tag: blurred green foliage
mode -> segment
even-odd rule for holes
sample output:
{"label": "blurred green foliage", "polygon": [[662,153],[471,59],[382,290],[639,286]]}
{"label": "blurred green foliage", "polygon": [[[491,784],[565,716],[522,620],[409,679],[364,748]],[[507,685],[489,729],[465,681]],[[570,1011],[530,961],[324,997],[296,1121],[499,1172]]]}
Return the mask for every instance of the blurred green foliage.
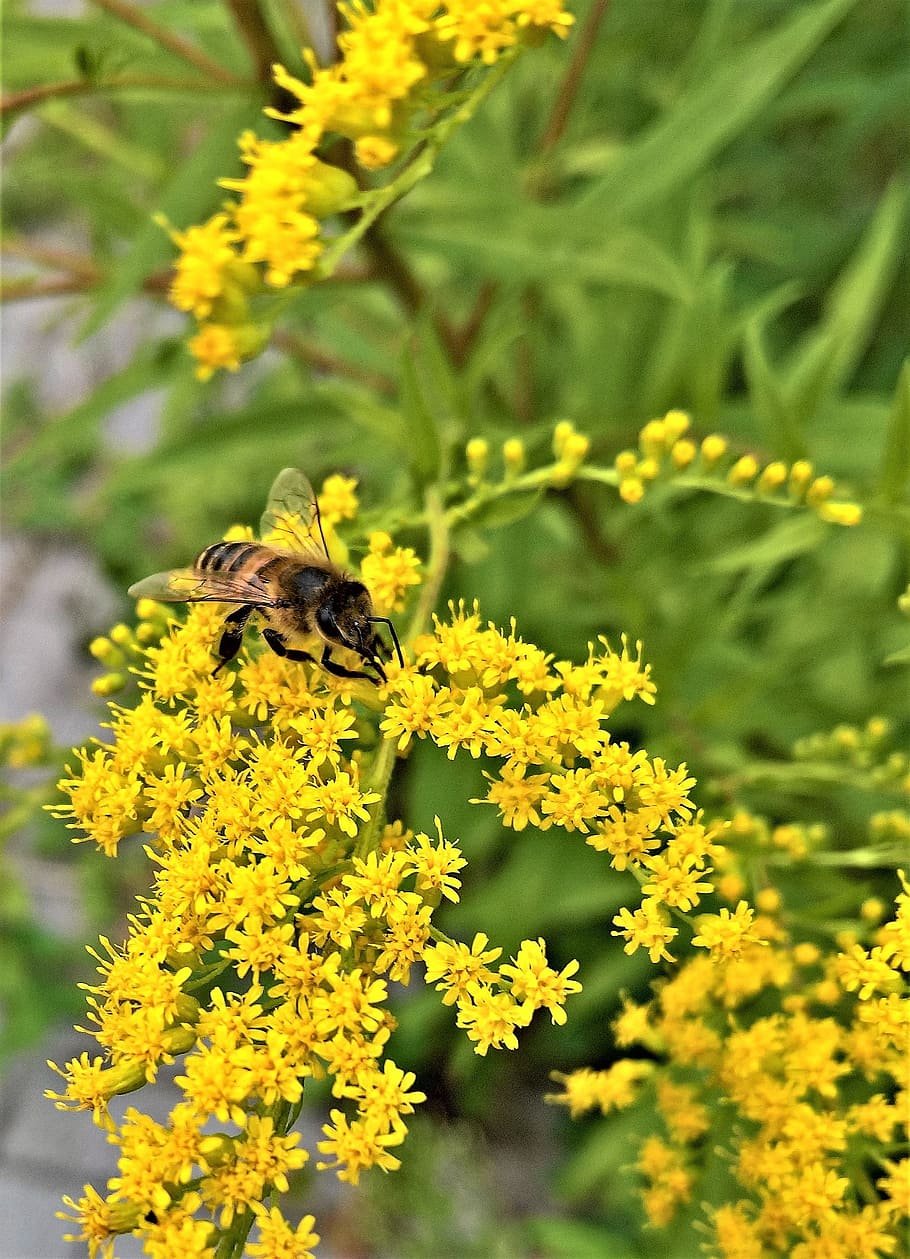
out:
{"label": "blurred green foliage", "polygon": [[[689,409],[698,436],[717,429],[764,458],[805,458],[846,485],[866,511],[861,527],[837,530],[807,515],[660,488],[630,507],[601,485],[549,496],[525,520],[460,530],[444,595],[479,599],[483,612],[561,656],[579,656],[597,633],[643,637],[659,700],[619,734],[692,768],[710,810],[749,804],[775,820],[825,820],[838,850],[862,846],[869,809],[821,778],[755,780],[754,766],[786,766],[795,740],[876,713],[891,719],[895,748],[907,744],[907,665],[884,662],[907,645],[896,601],[909,580],[910,368],[901,369],[909,323],[910,37],[901,1],[674,0],[601,6],[590,56],[579,54],[593,6],[579,5],[576,32],[525,57],[442,155],[433,174],[384,218],[383,237],[407,263],[424,297],[417,316],[382,268],[300,292],[271,351],[239,375],[199,384],[183,347],[180,321],[158,317],[172,247],[150,216],[157,209],[183,227],[217,208],[216,178],[238,173],[235,138],[244,125],[269,133],[261,85],[105,86],[113,77],[192,77],[173,55],[102,10],[77,18],[40,16],[14,0],[5,15],[7,91],[81,79],[83,89],[14,108],[2,230],[21,272],[8,281],[7,298],[21,299],[63,275],[68,327],[90,361],[95,338],[126,336],[123,366],[59,414],[44,410],[39,361],[8,383],[3,494],[7,528],[86,541],[119,589],[153,570],[184,562],[235,520],[255,521],[276,468],[297,463],[314,479],[341,468],[359,475],[366,513],[407,519],[440,463],[461,478],[465,439],[521,436],[533,452],[549,441],[554,420],[567,416],[593,439],[593,457],[608,464],[648,419],[672,406]],[[404,765],[393,802],[413,826],[428,827],[438,813],[471,859],[471,880],[445,926],[464,938],[482,928],[508,950],[524,935],[546,934],[555,966],[578,956],[585,985],[565,1028],[535,1031],[519,1056],[476,1059],[432,993],[411,1001],[397,1060],[437,1078],[435,1093],[482,1125],[506,1074],[541,1094],[549,1068],[604,1061],[607,1019],[621,989],[643,991],[651,968],[619,952],[608,925],[628,886],[583,844],[564,851],[540,833],[504,834],[493,813],[467,804],[481,788],[483,763],[452,764],[423,744]],[[623,1242],[638,1214],[623,1168],[638,1119],[623,1117],[564,1135],[582,1148],[562,1188],[592,1219],[538,1219],[531,1243],[548,1256],[668,1254],[659,1241]],[[161,0],[146,12],[183,33],[241,79],[249,64],[225,6],[213,0]],[[147,394],[157,399],[157,428],[145,454],[124,454],[108,437],[111,414]],[[267,9],[283,59],[297,71],[292,4]],[[829,871],[822,915],[856,872]],[[420,407],[431,413],[437,449],[415,440]],[[871,895],[888,871],[861,872]],[[561,131],[553,103],[571,105]],[[894,804],[883,788],[868,807]]]}

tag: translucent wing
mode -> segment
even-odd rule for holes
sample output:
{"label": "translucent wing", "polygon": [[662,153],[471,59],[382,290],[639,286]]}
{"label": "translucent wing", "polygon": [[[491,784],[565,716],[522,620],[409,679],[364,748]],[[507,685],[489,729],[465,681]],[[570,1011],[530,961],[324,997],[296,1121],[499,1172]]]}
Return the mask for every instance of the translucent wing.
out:
{"label": "translucent wing", "polygon": [[277,476],[271,488],[267,505],[260,524],[260,538],[272,545],[298,553],[317,555],[321,558],[330,559],[321,523],[316,495],[309,481],[299,469],[285,468]]}
{"label": "translucent wing", "polygon": [[275,602],[275,595],[269,585],[256,574],[246,577],[228,573],[210,572],[203,573],[193,568],[185,568],[154,574],[132,585],[127,592],[135,599],[146,598],[163,602],[187,602],[210,601],[232,603],[254,604],[258,606],[272,606]]}

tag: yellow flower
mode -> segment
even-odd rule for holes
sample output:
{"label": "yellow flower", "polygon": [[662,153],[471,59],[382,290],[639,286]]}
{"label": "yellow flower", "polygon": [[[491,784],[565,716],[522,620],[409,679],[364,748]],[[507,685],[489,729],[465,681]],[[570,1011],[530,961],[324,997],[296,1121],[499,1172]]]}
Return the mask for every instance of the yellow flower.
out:
{"label": "yellow flower", "polygon": [[255,1202],[250,1205],[256,1219],[257,1237],[246,1245],[246,1250],[251,1259],[314,1259],[313,1252],[320,1239],[313,1229],[315,1220],[313,1215],[304,1215],[296,1226],[288,1223],[283,1217],[278,1207],[269,1207],[262,1203]]}
{"label": "yellow flower", "polygon": [[361,577],[370,591],[375,607],[385,613],[402,610],[409,587],[420,584],[420,560],[412,548],[393,547],[392,540],[386,532],[374,532],[369,538],[369,552],[361,562]]}
{"label": "yellow flower", "polygon": [[496,993],[484,984],[472,983],[459,1001],[457,1018],[458,1026],[466,1029],[469,1039],[475,1042],[475,1053],[484,1057],[490,1048],[517,1048],[518,1042],[515,1029],[530,1022],[530,1014],[524,1006],[516,1004],[508,994],[503,992]]}
{"label": "yellow flower", "polygon": [[699,919],[699,934],[694,937],[692,943],[710,950],[714,958],[723,960],[738,957],[745,945],[761,941],[753,924],[754,910],[744,901],[740,901],[732,915],[726,907],[722,907],[717,915],[702,915]]}
{"label": "yellow flower", "polygon": [[589,1110],[598,1107],[605,1116],[613,1110],[629,1108],[638,1097],[641,1083],[653,1073],[653,1063],[643,1060],[623,1059],[602,1072],[583,1068],[567,1074],[552,1071],[551,1078],[563,1085],[565,1093],[544,1095],[547,1102],[568,1106],[571,1116],[575,1118]]}
{"label": "yellow flower", "polygon": [[331,1156],[332,1161],[316,1163],[319,1170],[335,1170],[339,1179],[357,1186],[362,1171],[375,1165],[386,1171],[398,1169],[401,1160],[389,1152],[389,1148],[401,1144],[407,1134],[403,1127],[382,1131],[369,1119],[348,1120],[342,1111],[334,1108],[331,1112],[331,1122],[322,1126],[326,1138],[317,1144],[321,1153]]}
{"label": "yellow flower", "polygon": [[678,929],[671,926],[664,912],[655,900],[648,898],[642,902],[641,907],[633,912],[624,907],[614,918],[613,922],[618,929],[610,933],[624,938],[624,952],[631,955],[640,947],[648,949],[651,961],[655,963],[661,960],[674,961],[666,947],[678,934]]}
{"label": "yellow flower", "polygon": [[560,972],[553,970],[546,962],[545,943],[542,938],[536,941],[524,940],[513,963],[501,965],[500,974],[510,980],[512,996],[519,1002],[523,1002],[529,1011],[545,1008],[549,1011],[554,1024],[564,1024],[567,1017],[563,1007],[568,996],[581,990],[583,985],[569,978],[579,970],[579,963],[573,960]]}
{"label": "yellow flower", "polygon": [[200,320],[207,319],[224,288],[226,274],[237,257],[235,247],[239,235],[229,224],[229,215],[220,211],[205,223],[182,232],[173,232],[172,237],[181,251],[175,266],[175,273],[169,293],[170,300],[178,309],[192,313]]}
{"label": "yellow flower", "polygon": [[471,945],[443,942],[429,946],[424,950],[423,957],[426,967],[426,983],[445,989],[443,1003],[449,1005],[459,1001],[468,999],[470,990],[478,985],[491,986],[496,974],[488,968],[488,963],[497,959],[503,951],[499,948],[485,949],[489,939],[484,933],[477,933]]}
{"label": "yellow flower", "polygon": [[197,361],[196,376],[203,381],[209,380],[216,370],[224,369],[234,372],[239,369],[243,354],[237,329],[230,325],[212,322],[202,324],[199,330],[188,342],[188,348]]}

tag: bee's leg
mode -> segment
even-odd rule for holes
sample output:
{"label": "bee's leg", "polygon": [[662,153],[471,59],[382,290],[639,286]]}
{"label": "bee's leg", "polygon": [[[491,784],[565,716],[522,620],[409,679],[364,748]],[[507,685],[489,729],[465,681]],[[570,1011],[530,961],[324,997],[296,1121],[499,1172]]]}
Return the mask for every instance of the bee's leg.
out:
{"label": "bee's leg", "polygon": [[288,648],[282,636],[275,630],[268,628],[262,631],[262,636],[266,643],[278,656],[295,661],[308,661],[314,663],[318,663],[315,657],[303,650]]}
{"label": "bee's leg", "polygon": [[253,610],[253,606],[244,606],[231,613],[225,620],[222,634],[217,651],[219,661],[211,676],[216,676],[223,666],[235,657],[240,649],[246,624]]}
{"label": "bee's leg", "polygon": [[330,646],[326,645],[319,663],[326,671],[334,676],[345,678],[363,678],[377,684],[379,680],[371,674],[361,670],[351,670],[332,659]]}

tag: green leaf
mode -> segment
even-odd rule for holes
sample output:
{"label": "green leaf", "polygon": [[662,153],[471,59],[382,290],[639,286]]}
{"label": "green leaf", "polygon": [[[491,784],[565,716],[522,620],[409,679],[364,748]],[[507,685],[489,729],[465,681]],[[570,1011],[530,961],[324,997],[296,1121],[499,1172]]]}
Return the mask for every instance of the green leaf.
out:
{"label": "green leaf", "polygon": [[745,368],[751,402],[755,412],[764,427],[769,447],[775,454],[791,462],[807,455],[807,450],[798,424],[790,407],[782,379],[774,372],[765,350],[762,320],[754,319],[746,326],[743,347]]}
{"label": "green leaf", "polygon": [[542,1217],[533,1221],[531,1227],[547,1259],[631,1259],[636,1259],[637,1251],[632,1248],[624,1238],[601,1226],[571,1219],[554,1217],[548,1218]]}
{"label": "green leaf", "polygon": [[767,570],[815,549],[826,535],[826,526],[814,515],[803,512],[798,515],[788,517],[753,541],[727,551],[706,565],[706,570],[715,573],[728,573],[746,570]]}
{"label": "green leaf", "polygon": [[655,202],[672,194],[737,135],[741,134],[790,77],[807,61],[821,42],[852,7],[856,0],[828,0],[824,3],[799,8],[793,16],[768,35],[758,39],[722,60],[718,69],[689,89],[661,119],[638,141],[626,149],[607,173],[578,202],[586,211],[603,214],[610,221],[629,218]]}
{"label": "green leaf", "polygon": [[828,299],[823,320],[793,357],[787,373],[787,387],[792,411],[801,423],[812,416],[823,400],[847,384],[869,342],[900,257],[904,241],[904,227],[908,197],[908,184],[902,180],[895,180],[885,194],[856,252],[838,279]]}
{"label": "green leaf", "polygon": [[888,421],[880,471],[878,489],[885,501],[891,505],[897,505],[905,498],[910,480],[910,358],[904,362],[898,381],[893,404]]}
{"label": "green leaf", "polygon": [[531,489],[492,499],[470,515],[470,524],[471,528],[493,528],[502,527],[523,519],[532,513],[542,498],[542,489]]}
{"label": "green leaf", "polygon": [[[158,209],[178,228],[208,217],[222,200],[216,180],[231,173],[237,165],[237,137],[244,128],[254,124],[260,117],[258,105],[247,102],[228,111],[218,125],[214,126],[194,152],[177,164],[177,173],[157,201]],[[122,303],[140,289],[144,280],[155,268],[168,266],[173,261],[174,247],[165,230],[150,217],[126,252],[116,261],[109,276],[97,291],[93,311],[81,331],[82,338],[87,338],[107,323]]]}
{"label": "green leaf", "polygon": [[[407,246],[421,245],[443,254],[453,265],[474,275],[496,278],[509,283],[536,281],[613,284],[657,292],[686,303],[692,299],[692,288],[683,268],[659,245],[643,233],[631,229],[604,234],[600,222],[592,232],[591,216],[566,208],[524,207],[503,217],[502,207],[489,207],[461,221],[441,220],[407,221]],[[404,231],[399,226],[398,239],[405,244]],[[496,218],[496,231],[489,230],[489,223]]]}
{"label": "green leaf", "polygon": [[427,402],[417,368],[414,344],[405,347],[401,360],[401,401],[409,461],[414,476],[420,486],[439,479],[442,465],[442,452],[437,427]]}

